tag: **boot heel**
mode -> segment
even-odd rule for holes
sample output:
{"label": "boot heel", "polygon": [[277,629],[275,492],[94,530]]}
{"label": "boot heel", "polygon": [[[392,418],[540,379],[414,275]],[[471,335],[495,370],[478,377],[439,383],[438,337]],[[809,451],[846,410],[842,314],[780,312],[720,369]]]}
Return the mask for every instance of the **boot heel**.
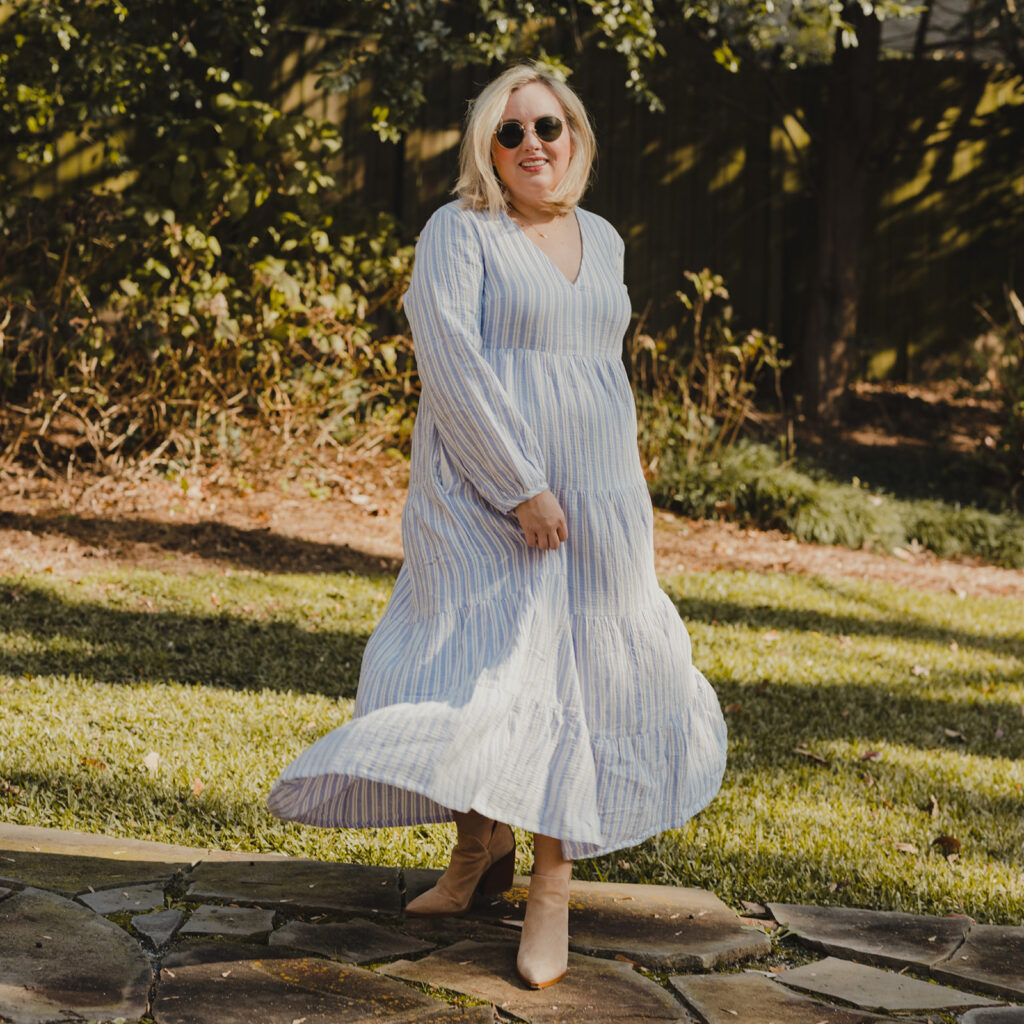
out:
{"label": "boot heel", "polygon": [[482,895],[492,895],[503,892],[512,887],[514,874],[515,854],[515,848],[495,862],[482,877],[479,890]]}

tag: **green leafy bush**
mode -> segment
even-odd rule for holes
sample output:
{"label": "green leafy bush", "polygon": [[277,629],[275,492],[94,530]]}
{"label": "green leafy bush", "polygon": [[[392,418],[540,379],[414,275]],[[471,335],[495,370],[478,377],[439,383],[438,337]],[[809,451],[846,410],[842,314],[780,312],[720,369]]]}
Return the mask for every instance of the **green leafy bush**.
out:
{"label": "green leafy bush", "polygon": [[759,330],[740,331],[736,326],[724,278],[706,269],[684,273],[689,288],[675,293],[686,312],[678,325],[656,339],[644,333],[642,320],[626,345],[626,365],[634,385],[638,410],[640,452],[650,478],[656,479],[668,468],[680,462],[690,467],[713,458],[736,442],[742,430],[761,419],[754,401],[768,389],[782,410],[781,372],[788,364],[781,356],[778,339]]}
{"label": "green leafy bush", "polygon": [[[0,62],[0,106],[7,118],[2,134],[21,162],[1,170],[0,251],[0,396],[5,444],[0,464],[24,457],[62,467],[72,457],[116,471],[130,461],[192,458],[206,450],[240,452],[253,427],[341,443],[379,421],[390,438],[405,439],[417,388],[397,309],[412,259],[391,220],[339,204],[328,162],[342,144],[334,125],[302,115],[289,115],[258,99],[240,69],[261,54],[267,31],[261,7],[190,0],[187,17],[171,26],[159,4],[101,1],[91,4],[25,4],[0,27],[5,53]],[[101,148],[97,173],[64,192],[33,196],[31,173],[47,166],[69,138]],[[223,67],[223,57],[236,51],[234,67]]]}
{"label": "green leafy bush", "polygon": [[1014,289],[1006,288],[1007,314],[1005,321],[999,322],[985,310],[981,310],[991,329],[977,340],[973,354],[979,375],[1002,403],[1004,420],[996,451],[1006,477],[1006,488],[1010,499],[1018,509],[1024,508],[1024,303]]}

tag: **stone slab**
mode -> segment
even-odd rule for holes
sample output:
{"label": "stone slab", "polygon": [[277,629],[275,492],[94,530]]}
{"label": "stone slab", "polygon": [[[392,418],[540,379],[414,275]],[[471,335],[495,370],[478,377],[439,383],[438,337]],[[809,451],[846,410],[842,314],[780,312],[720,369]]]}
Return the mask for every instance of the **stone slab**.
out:
{"label": "stone slab", "polygon": [[959,1018],[960,1024],[1024,1024],[1024,1006],[1003,1006],[1003,1007],[971,1009]]}
{"label": "stone slab", "polygon": [[15,890],[8,888],[0,886],[0,900],[12,894]]}
{"label": "stone slab", "polygon": [[521,932],[521,920],[506,924],[477,920],[471,917],[440,918],[406,918],[399,926],[402,932],[435,946],[446,945],[467,939],[472,939],[482,942],[504,942],[518,944]]}
{"label": "stone slab", "polygon": [[433,949],[434,945],[361,919],[356,919],[342,923],[312,924],[300,921],[291,921],[271,934],[269,942],[273,946],[285,946],[294,949],[317,953],[350,963],[363,964],[423,953]]}
{"label": "stone slab", "polygon": [[133,917],[131,923],[136,932],[143,936],[154,949],[159,949],[169,943],[176,933],[184,920],[184,914],[178,909],[167,909]]}
{"label": "stone slab", "polygon": [[948,958],[932,968],[932,976],[940,980],[955,983],[969,983],[980,990],[1004,997],[1018,1000],[1024,998],[1024,927],[1009,927],[972,924],[963,945]]}
{"label": "stone slab", "polygon": [[273,927],[274,911],[252,908],[203,905],[195,910],[187,922],[180,930],[182,936],[216,936],[230,938],[242,941],[252,941],[267,938]]}
{"label": "stone slab", "polygon": [[844,959],[856,958],[887,966],[903,967],[910,965],[928,967],[946,958],[960,946],[971,924],[969,918],[952,918],[838,907],[823,907],[769,903],[768,907],[777,922],[787,928],[805,945]]}
{"label": "stone slab", "polygon": [[707,1024],[842,1024],[895,1024],[895,1019],[880,1016],[861,1010],[838,1007],[795,993],[758,973],[675,976],[668,980],[690,1007]]}
{"label": "stone slab", "polygon": [[223,940],[205,938],[186,938],[176,943],[162,959],[161,977],[176,968],[214,964],[230,965],[237,962],[272,959],[294,959],[294,953],[289,950],[254,944],[239,943]]}
{"label": "stone slab", "polygon": [[579,882],[572,885],[570,899],[570,921],[571,947],[579,952],[602,955],[622,954],[642,965],[661,970],[677,970],[692,967],[709,968],[767,954],[771,948],[770,938],[761,929],[743,924],[736,913],[713,894],[702,889],[648,885]]}
{"label": "stone slab", "polygon": [[127,933],[102,917],[76,903],[49,892],[30,887],[0,903],[0,1014],[12,1024],[34,1024],[55,1019],[107,1021],[117,1018],[136,1020],[146,1013],[152,973],[149,962],[139,946]]}
{"label": "stone slab", "polygon": [[[620,954],[641,965],[658,970],[706,969],[771,952],[770,940],[762,929],[743,924],[736,913],[713,894],[701,889],[651,885],[572,882],[570,889],[570,949],[584,954],[611,957]],[[492,900],[486,910],[474,909],[476,917],[523,919],[529,880],[517,877],[515,886]]]}
{"label": "stone slab", "polygon": [[881,969],[829,957],[821,961],[789,970],[776,975],[776,980],[790,987],[850,1003],[865,1009],[887,1012],[900,1011],[952,1010],[995,1005],[996,1001]]}
{"label": "stone slab", "polygon": [[486,1012],[465,1014],[417,990],[367,970],[324,959],[264,956],[238,957],[238,946],[209,942],[204,963],[176,963],[162,970],[152,1012],[156,1024],[277,1024],[300,1020],[305,1024],[359,1024],[399,1020],[404,1024],[438,1024],[449,1021],[476,1022],[490,1020]]}
{"label": "stone slab", "polygon": [[478,943],[468,939],[414,962],[401,961],[379,968],[378,972],[392,977],[428,984],[492,1002],[501,1010],[531,1024],[605,1024],[613,1021],[617,1024],[637,1024],[654,1021],[685,1022],[688,1018],[680,1005],[670,994],[625,963],[570,954],[568,975],[554,987],[536,991],[528,990],[518,979],[514,971],[515,946],[503,943]]}
{"label": "stone slab", "polygon": [[176,862],[134,861],[56,853],[0,850],[0,883],[12,883],[53,891],[65,896],[75,896],[94,890],[150,884],[166,885],[177,875],[189,867],[188,863]]}
{"label": "stone slab", "polygon": [[139,912],[153,909],[164,905],[164,888],[159,885],[144,885],[122,888],[106,889],[84,893],[78,899],[95,912],[104,915],[125,912]]}
{"label": "stone slab", "polygon": [[212,899],[235,903],[286,908],[293,912],[343,912],[397,914],[402,908],[398,868],[328,863],[296,859],[283,862],[259,861],[223,863],[203,862],[189,874],[187,896],[197,899]]}
{"label": "stone slab", "polygon": [[99,834],[4,823],[0,823],[0,853],[5,851],[41,852],[137,861],[179,862],[195,864],[203,860],[228,861],[247,860],[290,860],[286,855],[227,851],[210,848],[196,848],[141,840],[120,838]]}

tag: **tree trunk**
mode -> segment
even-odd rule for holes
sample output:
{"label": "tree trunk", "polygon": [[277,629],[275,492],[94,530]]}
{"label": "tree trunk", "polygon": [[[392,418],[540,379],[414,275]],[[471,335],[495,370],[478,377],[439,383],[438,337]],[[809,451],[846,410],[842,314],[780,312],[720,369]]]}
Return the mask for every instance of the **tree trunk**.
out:
{"label": "tree trunk", "polygon": [[846,48],[839,43],[829,72],[829,91],[823,144],[820,157],[817,198],[817,240],[803,337],[804,409],[809,418],[823,424],[835,424],[842,414],[843,397],[850,378],[856,332],[862,250],[868,209],[870,153],[875,117],[875,77],[879,53],[880,22],[873,16],[865,16],[858,4],[850,4],[844,15],[857,31],[858,46]]}

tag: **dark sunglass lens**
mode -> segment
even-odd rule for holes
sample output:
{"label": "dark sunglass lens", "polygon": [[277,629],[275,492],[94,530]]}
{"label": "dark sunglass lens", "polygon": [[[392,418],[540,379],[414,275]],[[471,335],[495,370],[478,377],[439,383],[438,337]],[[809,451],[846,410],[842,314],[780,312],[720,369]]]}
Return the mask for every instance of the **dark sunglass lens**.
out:
{"label": "dark sunglass lens", "polygon": [[538,137],[545,142],[552,142],[558,139],[562,132],[563,125],[559,118],[552,116],[544,116],[535,122],[534,129]]}
{"label": "dark sunglass lens", "polygon": [[525,135],[525,131],[522,125],[516,121],[510,121],[502,124],[496,133],[497,140],[502,147],[509,149],[513,149],[519,146],[522,142]]}

